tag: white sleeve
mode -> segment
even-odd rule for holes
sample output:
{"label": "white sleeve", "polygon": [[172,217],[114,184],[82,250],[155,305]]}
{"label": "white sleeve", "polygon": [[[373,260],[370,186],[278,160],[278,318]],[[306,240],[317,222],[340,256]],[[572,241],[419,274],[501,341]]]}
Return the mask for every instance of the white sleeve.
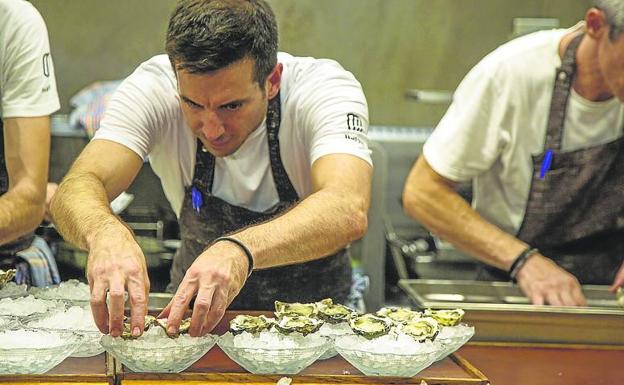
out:
{"label": "white sleeve", "polygon": [[105,110],[100,127],[96,132],[93,140],[109,140],[124,145],[145,160],[155,144],[159,140],[161,133],[170,122],[171,111],[178,106],[176,94],[165,75],[154,70],[154,65],[144,63],[132,74],[122,82],[112,96]]}
{"label": "white sleeve", "polygon": [[459,182],[467,181],[489,169],[498,157],[505,143],[506,117],[513,107],[507,105],[498,91],[498,84],[499,80],[496,75],[496,69],[491,67],[491,63],[482,61],[470,71],[458,87],[453,96],[453,102],[425,144],[423,150],[424,157],[434,170],[445,178]]}
{"label": "white sleeve", "polygon": [[1,37],[2,49],[4,53],[0,59],[1,66],[0,81],[1,114],[3,118],[47,116],[58,110],[60,107],[46,26],[42,18],[35,8],[28,4],[28,6],[22,7],[8,24],[3,27],[5,35]]}
{"label": "white sleeve", "polygon": [[356,156],[372,165],[367,135],[369,122],[367,103],[360,84],[351,73],[345,70],[336,62],[329,60],[320,60],[298,80],[296,93],[297,117],[297,123],[304,127],[304,141],[309,152],[310,164],[326,154],[348,154]]}

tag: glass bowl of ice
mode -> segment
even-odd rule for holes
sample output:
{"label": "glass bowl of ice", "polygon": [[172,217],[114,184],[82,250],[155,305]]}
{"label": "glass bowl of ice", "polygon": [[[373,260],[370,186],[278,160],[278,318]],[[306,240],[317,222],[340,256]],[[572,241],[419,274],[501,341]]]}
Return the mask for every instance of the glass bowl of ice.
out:
{"label": "glass bowl of ice", "polygon": [[3,317],[0,317],[0,330],[13,329],[22,326],[16,317],[5,316],[1,316]]}
{"label": "glass bowl of ice", "polygon": [[0,317],[16,317],[23,323],[42,318],[49,314],[59,311],[64,310],[65,306],[63,302],[38,299],[31,295],[26,297],[14,298],[6,298],[0,299]]}
{"label": "glass bowl of ice", "polygon": [[442,359],[454,352],[467,342],[475,333],[475,329],[473,326],[469,326],[465,324],[461,324],[454,326],[446,326],[442,327],[435,340],[438,343],[443,347],[438,353],[436,360],[437,361]]}
{"label": "glass bowl of ice", "polygon": [[0,374],[41,374],[48,371],[60,363],[72,353],[79,343],[75,333],[64,331],[55,331],[39,330],[28,328],[23,328],[0,331]]}
{"label": "glass bowl of ice", "polygon": [[100,341],[102,334],[98,329],[93,319],[90,308],[78,306],[73,306],[65,310],[57,312],[37,320],[32,321],[27,324],[29,327],[47,330],[58,330],[73,331],[79,336],[80,346],[72,353],[71,357],[89,357],[97,355],[104,352],[104,348],[100,345]]}
{"label": "glass bowl of ice", "polygon": [[350,335],[339,337],[335,340],[335,347],[339,354],[364,374],[370,376],[385,376],[412,377],[433,363],[441,347],[439,344],[430,341],[416,342],[413,338],[402,334],[397,335],[390,334],[369,340],[359,335]]}
{"label": "glass bowl of ice", "polygon": [[351,328],[347,322],[343,322],[335,324],[327,323],[326,321],[316,333],[320,335],[331,339],[331,343],[327,351],[320,356],[318,360],[323,360],[331,358],[338,354],[334,346],[334,342],[336,338],[343,336],[350,335],[354,334]]}
{"label": "glass bowl of ice", "polygon": [[61,282],[59,285],[44,287],[31,287],[29,291],[35,298],[50,300],[59,300],[69,304],[70,305],[85,306],[89,305],[90,299],[90,289],[88,285],[72,278],[71,280]]}
{"label": "glass bowl of ice", "polygon": [[332,343],[331,339],[313,333],[305,336],[296,332],[286,334],[266,330],[255,334],[245,332],[235,335],[229,332],[220,337],[217,343],[222,350],[234,361],[248,371],[255,374],[296,374],[314,362],[331,347]]}
{"label": "glass bowl of ice", "polygon": [[0,299],[5,298],[15,298],[24,297],[28,295],[27,285],[23,284],[19,285],[14,282],[8,282],[4,286],[0,288]]}
{"label": "glass bowl of ice", "polygon": [[150,372],[177,373],[183,371],[199,359],[215,345],[217,337],[209,334],[201,337],[192,337],[187,334],[182,334],[174,338],[169,337],[163,328],[158,326],[152,326],[141,336],[135,339],[125,339],[121,337],[113,337],[105,334],[100,340],[101,345],[111,354],[123,363],[126,367],[135,372]]}

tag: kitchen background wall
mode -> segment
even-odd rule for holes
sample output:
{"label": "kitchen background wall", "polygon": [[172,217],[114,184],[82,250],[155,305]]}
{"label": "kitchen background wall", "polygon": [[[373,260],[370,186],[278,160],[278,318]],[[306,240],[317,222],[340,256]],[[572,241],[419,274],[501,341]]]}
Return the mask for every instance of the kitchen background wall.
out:
{"label": "kitchen background wall", "polygon": [[[368,99],[372,125],[434,126],[446,110],[446,105],[428,105],[407,100],[404,96],[406,90],[411,88],[453,90],[469,69],[487,53],[511,37],[513,17],[557,17],[562,27],[570,26],[582,18],[590,0],[289,0],[270,0],[278,20],[281,34],[280,49],[296,55],[334,58],[355,74],[362,84]],[[97,80],[110,80],[124,78],[141,62],[153,55],[162,52],[168,18],[175,0],[31,0],[43,16],[48,26],[63,112],[69,112],[68,99],[83,87]]]}

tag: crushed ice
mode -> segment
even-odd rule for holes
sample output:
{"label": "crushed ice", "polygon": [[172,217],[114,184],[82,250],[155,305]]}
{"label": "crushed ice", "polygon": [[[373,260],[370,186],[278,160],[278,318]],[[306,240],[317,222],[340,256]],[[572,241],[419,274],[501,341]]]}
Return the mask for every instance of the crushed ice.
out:
{"label": "crushed ice", "polygon": [[54,329],[61,329],[87,331],[99,331],[93,319],[92,312],[86,308],[78,306],[73,306],[64,311],[57,312],[43,319],[29,323],[29,326]]}
{"label": "crushed ice", "polygon": [[306,336],[295,332],[285,335],[275,331],[265,331],[255,334],[244,332],[233,337],[233,345],[238,348],[281,349],[290,349],[303,348],[317,346],[326,342],[324,338],[315,334],[310,334]]}
{"label": "crushed ice", "polygon": [[47,299],[54,299],[74,301],[90,301],[90,290],[88,285],[77,280],[73,279],[72,280],[64,281],[58,285],[44,288],[31,288],[31,292],[38,298]]}
{"label": "crushed ice", "polygon": [[9,298],[0,299],[0,315],[18,316],[22,317],[40,313],[43,313],[56,308],[60,305],[57,302],[40,299],[38,299],[31,295],[15,299]]}
{"label": "crushed ice", "polygon": [[47,348],[65,345],[66,342],[62,336],[56,333],[44,331],[40,331],[19,329],[20,330],[9,330],[0,332],[0,349],[34,348]]}

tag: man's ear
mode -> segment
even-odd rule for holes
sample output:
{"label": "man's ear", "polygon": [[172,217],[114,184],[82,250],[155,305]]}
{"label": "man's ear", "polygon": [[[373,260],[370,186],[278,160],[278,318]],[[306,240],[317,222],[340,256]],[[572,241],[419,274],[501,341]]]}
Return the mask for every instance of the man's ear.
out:
{"label": "man's ear", "polygon": [[267,89],[268,99],[273,99],[278,93],[280,89],[282,72],[283,70],[283,66],[281,63],[277,63],[273,70],[269,75],[266,81],[265,88]]}
{"label": "man's ear", "polygon": [[586,13],[585,18],[586,28],[586,32],[590,37],[595,38],[599,38],[608,33],[609,27],[606,17],[605,13],[601,10],[596,8],[590,8]]}

